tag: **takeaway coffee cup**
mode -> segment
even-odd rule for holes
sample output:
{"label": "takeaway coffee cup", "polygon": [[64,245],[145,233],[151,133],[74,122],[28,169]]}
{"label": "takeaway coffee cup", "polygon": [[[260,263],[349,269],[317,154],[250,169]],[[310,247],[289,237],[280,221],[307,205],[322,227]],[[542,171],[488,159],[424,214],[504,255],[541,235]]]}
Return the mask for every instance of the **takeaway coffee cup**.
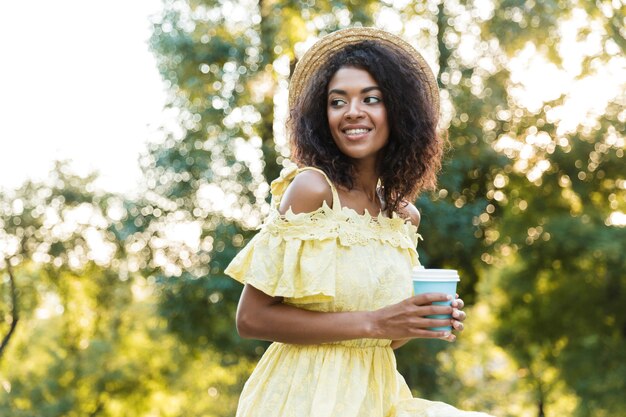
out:
{"label": "takeaway coffee cup", "polygon": [[[448,294],[455,298],[457,284],[460,280],[459,276],[456,270],[448,269],[427,269],[423,267],[418,267],[413,269],[411,274],[413,283],[413,291],[414,295],[435,292]],[[439,331],[452,331],[452,326],[432,327],[430,330]],[[451,319],[451,315],[432,315],[426,317],[438,319]],[[432,302],[436,305],[450,305],[452,301],[443,301],[441,302]]]}

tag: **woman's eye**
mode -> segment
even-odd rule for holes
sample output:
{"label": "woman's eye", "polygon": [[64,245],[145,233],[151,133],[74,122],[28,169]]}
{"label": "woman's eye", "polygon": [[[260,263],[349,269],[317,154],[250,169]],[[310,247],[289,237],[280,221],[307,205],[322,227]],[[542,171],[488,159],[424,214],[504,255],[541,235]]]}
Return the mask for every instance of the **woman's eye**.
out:
{"label": "woman's eye", "polygon": [[382,99],[378,97],[374,96],[369,96],[365,98],[364,102],[367,104],[372,104],[382,102]]}
{"label": "woman's eye", "polygon": [[330,101],[330,105],[334,107],[342,105],[346,103],[344,100],[340,99],[333,99]]}

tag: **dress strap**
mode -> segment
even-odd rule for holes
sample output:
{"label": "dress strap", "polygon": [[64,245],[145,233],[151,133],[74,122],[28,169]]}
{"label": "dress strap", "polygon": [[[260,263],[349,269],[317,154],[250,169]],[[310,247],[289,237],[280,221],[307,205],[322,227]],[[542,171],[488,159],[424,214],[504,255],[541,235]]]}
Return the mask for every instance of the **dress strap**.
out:
{"label": "dress strap", "polygon": [[293,165],[286,168],[281,172],[280,176],[271,183],[271,191],[273,198],[273,207],[278,208],[283,195],[289,185],[298,173],[308,170],[313,170],[322,174],[330,186],[333,197],[332,205],[331,207],[333,211],[341,211],[341,206],[337,190],[332,182],[323,170],[313,167],[306,167],[298,168]]}
{"label": "dress strap", "polygon": [[330,186],[333,197],[332,205],[331,207],[333,211],[341,211],[341,205],[336,187],[329,178],[325,172],[318,168],[314,167],[304,167],[299,169],[298,168],[298,173],[308,170],[316,171],[322,174]]}

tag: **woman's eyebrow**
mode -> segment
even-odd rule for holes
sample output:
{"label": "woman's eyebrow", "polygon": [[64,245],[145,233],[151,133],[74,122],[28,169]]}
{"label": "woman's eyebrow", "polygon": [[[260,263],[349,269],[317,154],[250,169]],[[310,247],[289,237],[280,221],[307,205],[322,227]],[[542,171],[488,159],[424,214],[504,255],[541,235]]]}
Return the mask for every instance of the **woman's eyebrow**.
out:
{"label": "woman's eyebrow", "polygon": [[[381,91],[381,89],[377,86],[371,86],[369,87],[363,88],[360,93],[363,94],[374,90],[378,90]],[[338,89],[331,89],[333,90],[329,90],[328,94],[334,94],[345,95],[348,93],[344,90]]]}

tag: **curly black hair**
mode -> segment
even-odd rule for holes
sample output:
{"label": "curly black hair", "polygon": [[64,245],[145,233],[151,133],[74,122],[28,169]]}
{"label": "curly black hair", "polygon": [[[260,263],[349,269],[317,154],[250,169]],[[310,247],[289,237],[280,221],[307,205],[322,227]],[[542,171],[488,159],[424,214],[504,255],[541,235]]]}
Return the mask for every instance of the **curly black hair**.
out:
{"label": "curly black hair", "polygon": [[342,67],[352,67],[365,70],[376,80],[382,92],[391,134],[379,160],[378,173],[387,210],[391,213],[406,205],[406,201],[414,201],[421,191],[435,188],[437,174],[440,169],[443,150],[443,141],[437,133],[438,115],[431,100],[426,79],[421,72],[416,71],[404,54],[375,41],[363,41],[344,48],[335,53],[318,72],[314,74],[290,111],[288,127],[293,159],[300,166],[314,166],[324,171],[334,183],[352,190],[355,170],[354,162],[339,150],[332,137],[327,116],[328,85],[334,74]]}

